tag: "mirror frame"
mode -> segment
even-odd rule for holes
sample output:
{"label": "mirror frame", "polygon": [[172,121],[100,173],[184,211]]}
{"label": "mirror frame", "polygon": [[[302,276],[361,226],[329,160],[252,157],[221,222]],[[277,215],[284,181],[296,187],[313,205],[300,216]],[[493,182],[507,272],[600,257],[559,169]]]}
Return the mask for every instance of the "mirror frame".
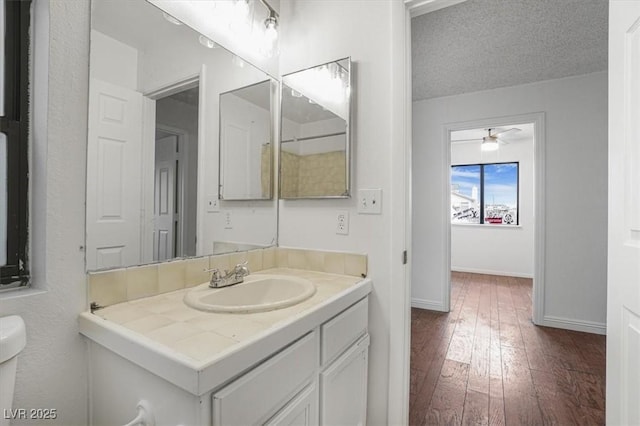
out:
{"label": "mirror frame", "polygon": [[[219,93],[218,112],[218,170],[218,200],[223,201],[266,201],[274,199],[274,179],[275,157],[275,133],[276,113],[277,115],[275,97],[277,93],[279,82],[273,78],[269,78],[264,80],[231,90]],[[251,197],[243,198],[224,198],[222,193],[223,185],[223,159],[222,155],[223,151],[222,134],[222,104],[221,99],[223,95],[235,92],[239,90],[265,83],[270,82],[270,102],[269,139],[269,143],[272,148],[270,159],[270,170],[269,175],[270,181],[268,197],[255,198]]]}
{"label": "mirror frame", "polygon": [[[353,95],[354,91],[353,84],[353,63],[350,56],[348,56],[309,67],[282,75],[280,82],[280,107],[279,111],[280,119],[279,124],[278,147],[278,198],[284,200],[326,199],[351,199],[351,172],[352,166],[351,161],[352,137],[351,133],[352,123]],[[312,196],[284,197],[282,194],[282,163],[281,159],[282,147],[282,136],[284,115],[282,111],[285,87],[284,78],[290,75],[346,60],[348,62],[349,72],[348,82],[349,86],[348,105],[348,113],[346,122],[345,149],[345,184],[346,188],[343,195],[324,195]],[[307,138],[301,138],[302,140],[311,139],[317,137],[309,137]]]}

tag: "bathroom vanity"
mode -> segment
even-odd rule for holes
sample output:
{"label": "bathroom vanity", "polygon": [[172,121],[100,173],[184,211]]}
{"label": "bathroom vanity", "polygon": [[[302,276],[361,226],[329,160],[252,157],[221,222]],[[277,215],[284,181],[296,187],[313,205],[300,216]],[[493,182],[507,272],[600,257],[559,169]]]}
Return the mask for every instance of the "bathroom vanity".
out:
{"label": "bathroom vanity", "polygon": [[[216,29],[208,15],[228,23],[224,7],[232,2],[175,2],[160,0],[92,0],[87,165],[86,257],[90,311],[79,315],[80,332],[87,338],[90,369],[90,419],[92,425],[126,425],[135,418],[138,404],[149,407],[158,425],[365,424],[369,336],[368,331],[368,296],[373,285],[367,275],[367,255],[278,247],[278,198],[349,198],[351,193],[351,59],[344,58],[285,75],[281,86],[276,71],[267,72],[253,65],[270,62],[250,60],[266,53],[258,46],[245,46]],[[233,30],[273,29],[277,13],[263,0],[255,3],[246,23]],[[235,284],[235,267],[251,273],[234,291],[210,290],[206,283],[213,272],[212,284]],[[271,300],[273,293],[297,295],[262,309],[246,309],[254,298]],[[138,28],[154,28],[153,37],[141,36]],[[261,284],[248,290],[242,284]]]}
{"label": "bathroom vanity", "polygon": [[368,352],[368,296],[372,287],[371,279],[321,272],[284,268],[271,268],[252,275],[264,274],[297,277],[311,281],[318,289],[309,299],[289,307],[272,311],[251,313],[211,313],[193,309],[184,303],[185,294],[196,290],[191,288],[117,304],[80,315],[80,331],[89,340],[91,421],[95,425],[125,424],[135,417],[139,400],[149,401],[157,425],[346,424],[364,424],[366,415]]}

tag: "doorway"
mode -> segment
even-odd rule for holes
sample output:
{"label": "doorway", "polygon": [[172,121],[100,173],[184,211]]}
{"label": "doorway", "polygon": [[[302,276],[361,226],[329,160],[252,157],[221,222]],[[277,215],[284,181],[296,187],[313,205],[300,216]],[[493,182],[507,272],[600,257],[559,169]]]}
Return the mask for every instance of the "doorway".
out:
{"label": "doorway", "polygon": [[457,272],[533,279],[534,251],[534,217],[533,210],[534,144],[533,123],[515,123],[511,125],[454,131],[450,133],[451,162],[450,167],[451,233],[451,271]]}
{"label": "doorway", "polygon": [[[447,258],[443,281],[446,312],[451,309],[451,271],[532,278],[532,322],[540,325],[544,315],[544,222],[544,113],[536,113],[516,116],[491,118],[445,125],[445,145],[443,162],[447,177],[444,181],[450,186],[446,191],[448,200],[445,204],[447,221],[445,242]],[[481,148],[485,142],[497,142],[497,149],[492,151]],[[490,248],[483,251],[479,247]],[[492,129],[491,137],[488,129]]]}
{"label": "doorway", "polygon": [[196,255],[196,242],[198,143],[199,87],[196,82],[166,96],[155,99],[154,157],[153,178],[153,234],[153,261],[161,261],[178,257]]}

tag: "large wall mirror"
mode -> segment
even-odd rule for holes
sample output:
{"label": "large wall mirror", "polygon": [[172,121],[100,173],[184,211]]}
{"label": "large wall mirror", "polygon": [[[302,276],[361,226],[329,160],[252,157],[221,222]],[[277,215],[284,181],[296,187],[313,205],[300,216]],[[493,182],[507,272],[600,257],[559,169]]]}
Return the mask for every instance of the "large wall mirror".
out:
{"label": "large wall mirror", "polygon": [[[87,178],[86,262],[88,270],[113,268],[273,244],[277,241],[277,204],[272,198],[273,129],[275,81],[268,75],[144,0],[93,0],[91,15],[90,85]],[[248,201],[219,200],[220,177],[228,188],[245,188],[245,192],[229,198]],[[242,181],[234,182],[234,176],[220,172],[233,168]],[[224,147],[220,146],[220,134],[226,137]],[[236,134],[226,134],[235,125]]]}
{"label": "large wall mirror", "polygon": [[280,160],[280,198],[286,199],[311,198],[348,198],[350,194],[350,129],[351,83],[351,62],[349,57],[308,69],[284,75],[282,79],[281,111]]}

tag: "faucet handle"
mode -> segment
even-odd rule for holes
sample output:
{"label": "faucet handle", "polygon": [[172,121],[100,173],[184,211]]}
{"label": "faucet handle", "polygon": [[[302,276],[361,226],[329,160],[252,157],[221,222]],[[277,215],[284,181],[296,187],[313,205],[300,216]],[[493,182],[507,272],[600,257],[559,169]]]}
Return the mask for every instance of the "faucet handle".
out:
{"label": "faucet handle", "polygon": [[221,276],[220,275],[220,270],[217,268],[206,268],[202,270],[205,272],[211,272],[212,274],[212,278]]}
{"label": "faucet handle", "polygon": [[248,265],[248,260],[247,260],[242,263],[236,265],[233,271],[237,274],[235,275],[241,274],[244,276],[250,275],[250,271],[247,265]]}

